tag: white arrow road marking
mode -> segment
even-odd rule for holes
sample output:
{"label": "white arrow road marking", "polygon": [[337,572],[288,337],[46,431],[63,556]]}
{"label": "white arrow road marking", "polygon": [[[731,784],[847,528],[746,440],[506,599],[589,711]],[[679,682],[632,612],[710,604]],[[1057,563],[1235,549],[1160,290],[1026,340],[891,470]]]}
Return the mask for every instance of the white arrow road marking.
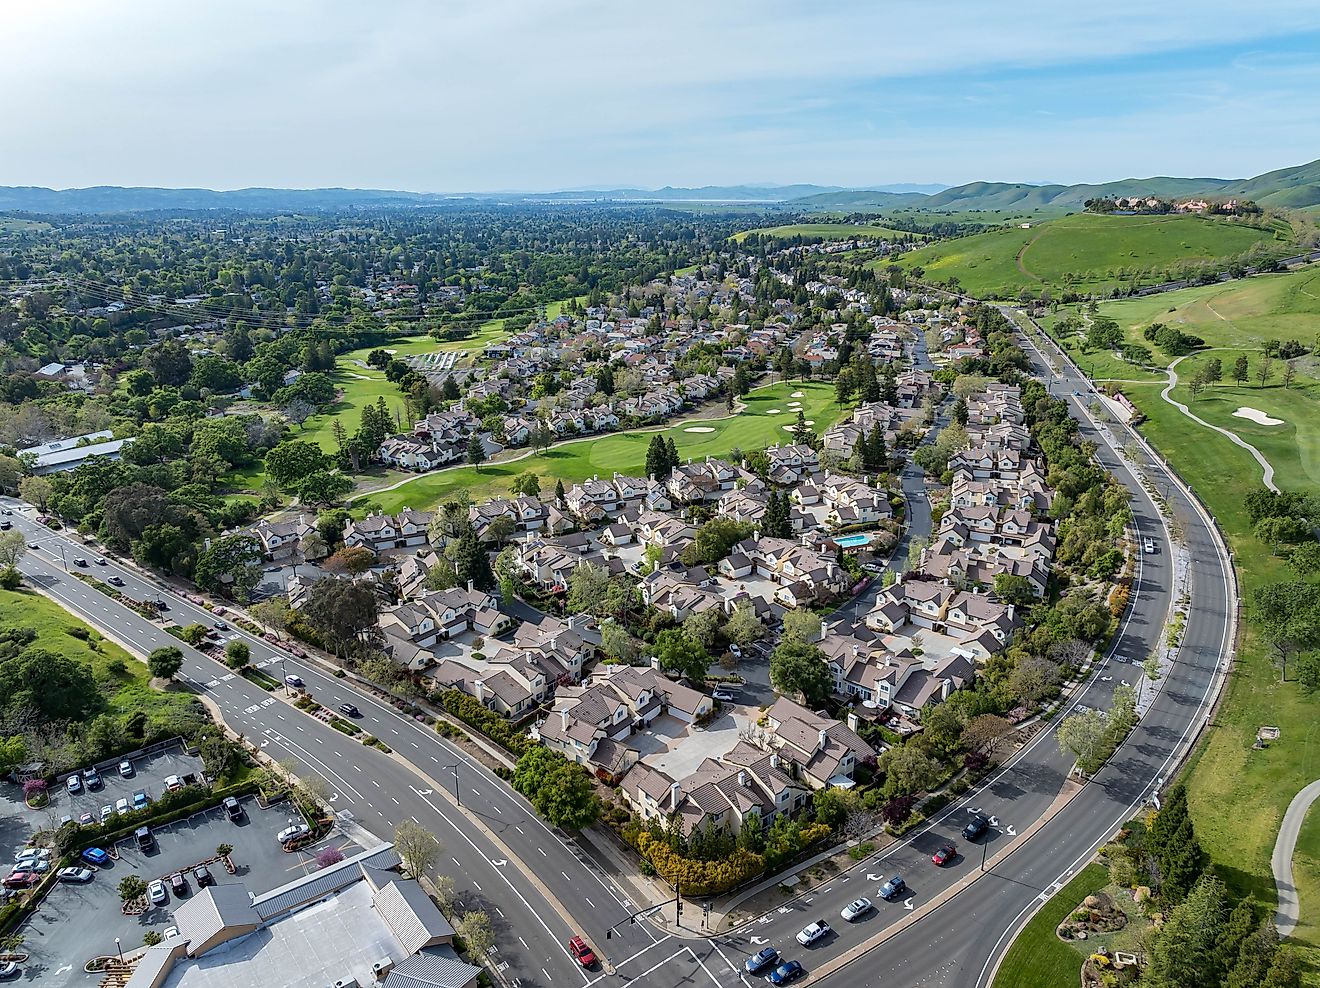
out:
{"label": "white arrow road marking", "polygon": [[989,822],[992,827],[999,827],[999,822],[997,818],[992,816]]}
{"label": "white arrow road marking", "polygon": [[1015,828],[1011,826],[1006,826],[1006,832],[1008,836],[1012,837],[1017,835]]}
{"label": "white arrow road marking", "polygon": [[787,907],[780,906],[778,910],[778,914],[785,915],[790,914],[792,910]]}
{"label": "white arrow road marking", "polygon": [[58,975],[71,971],[73,969],[72,965],[66,965],[57,969],[55,973]]}
{"label": "white arrow road marking", "polygon": [[868,873],[866,877],[866,881],[882,881],[884,876],[873,875],[875,874]]}
{"label": "white arrow road marking", "polygon": [[753,936],[749,938],[751,943],[754,945],[761,946],[768,944],[770,942],[765,938]]}
{"label": "white arrow road marking", "polygon": [[509,860],[505,859],[494,859],[490,859],[492,865],[499,867],[507,866]]}
{"label": "white arrow road marking", "polygon": [[423,790],[416,790],[419,795],[426,796],[432,795],[435,791],[432,789],[425,789]]}
{"label": "white arrow road marking", "polygon": [[913,910],[914,907],[912,898],[909,898],[905,901],[904,906],[905,910],[909,911]]}

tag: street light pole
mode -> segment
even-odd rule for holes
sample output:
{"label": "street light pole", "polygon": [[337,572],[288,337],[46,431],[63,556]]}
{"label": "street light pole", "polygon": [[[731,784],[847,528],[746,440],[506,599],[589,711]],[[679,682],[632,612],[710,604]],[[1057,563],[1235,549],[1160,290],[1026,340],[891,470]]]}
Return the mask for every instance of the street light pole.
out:
{"label": "street light pole", "polygon": [[980,869],[983,873],[985,871],[986,859],[989,840],[987,835],[987,839],[982,842],[982,856]]}
{"label": "street light pole", "polygon": [[461,793],[458,770],[459,764],[455,763],[450,765],[442,766],[443,768],[452,770],[454,778],[454,787],[456,804],[461,807]]}
{"label": "street light pole", "polygon": [[116,937],[114,940],[117,950],[119,958],[120,963],[122,966],[124,962],[123,959],[121,941],[119,937]]}

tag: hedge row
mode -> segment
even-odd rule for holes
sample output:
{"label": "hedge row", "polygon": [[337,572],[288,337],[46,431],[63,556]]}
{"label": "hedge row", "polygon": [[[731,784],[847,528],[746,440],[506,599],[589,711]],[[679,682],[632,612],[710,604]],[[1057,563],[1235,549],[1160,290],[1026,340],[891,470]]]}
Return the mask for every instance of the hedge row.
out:
{"label": "hedge row", "polygon": [[454,687],[441,692],[436,699],[446,711],[465,723],[475,728],[516,756],[520,756],[534,744],[530,737],[517,731],[507,720],[487,708],[475,698]]}

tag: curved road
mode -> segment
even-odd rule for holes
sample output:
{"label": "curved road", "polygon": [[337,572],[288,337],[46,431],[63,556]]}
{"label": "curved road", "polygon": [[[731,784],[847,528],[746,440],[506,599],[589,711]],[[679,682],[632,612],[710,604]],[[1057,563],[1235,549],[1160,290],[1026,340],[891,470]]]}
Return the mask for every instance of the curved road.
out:
{"label": "curved road", "polygon": [[1278,903],[1274,921],[1280,937],[1288,937],[1295,930],[1299,913],[1299,902],[1293,876],[1293,856],[1302,825],[1311,806],[1320,796],[1320,779],[1303,788],[1293,799],[1286,810],[1272,856],[1272,869],[1275,880]]}

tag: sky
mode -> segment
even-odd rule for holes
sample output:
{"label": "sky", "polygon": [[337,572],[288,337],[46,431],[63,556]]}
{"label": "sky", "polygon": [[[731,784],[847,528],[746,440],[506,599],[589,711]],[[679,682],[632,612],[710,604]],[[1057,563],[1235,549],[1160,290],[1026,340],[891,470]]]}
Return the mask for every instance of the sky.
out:
{"label": "sky", "polygon": [[386,4],[359,0],[46,0],[6,4],[0,42],[0,186],[353,187],[439,192],[796,183],[869,187],[903,182],[957,184],[977,180],[1075,183],[1157,175],[1244,177],[1320,157],[1320,5],[1313,0],[1242,0],[1061,2],[782,0],[391,0]]}

